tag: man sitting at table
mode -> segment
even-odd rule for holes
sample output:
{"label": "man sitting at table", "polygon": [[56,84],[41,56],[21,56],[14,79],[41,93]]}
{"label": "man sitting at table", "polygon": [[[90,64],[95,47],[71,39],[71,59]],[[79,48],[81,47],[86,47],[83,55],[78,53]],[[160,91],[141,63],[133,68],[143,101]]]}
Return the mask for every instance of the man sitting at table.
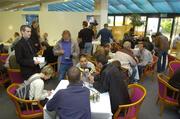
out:
{"label": "man sitting at table", "polygon": [[79,68],[81,72],[83,82],[84,80],[85,82],[87,78],[88,80],[87,76],[88,78],[88,75],[95,73],[96,69],[95,71],[95,67],[94,64],[90,62],[87,60],[87,56],[85,54],[81,54],[79,59],[79,63],[75,66]]}
{"label": "man sitting at table", "polygon": [[94,88],[96,88],[99,92],[103,93],[104,92],[109,92],[111,105],[111,109],[113,114],[115,113],[118,108],[119,105],[125,104],[129,104],[130,102],[130,100],[127,87],[124,82],[123,79],[126,79],[126,75],[114,65],[110,63],[111,64],[107,64],[108,60],[107,60],[106,56],[102,55],[100,55],[96,57],[97,65],[100,69],[101,70],[99,75],[94,77],[90,77],[91,82],[95,82],[93,84]]}
{"label": "man sitting at table", "polygon": [[60,119],[91,119],[90,102],[89,98],[90,94],[89,90],[85,87],[84,87],[82,82],[80,79],[80,70],[76,67],[73,66],[68,70],[67,74],[69,82],[69,84],[66,89],[59,90],[53,97],[52,99],[48,101],[47,106],[47,110],[50,111],[56,111]]}

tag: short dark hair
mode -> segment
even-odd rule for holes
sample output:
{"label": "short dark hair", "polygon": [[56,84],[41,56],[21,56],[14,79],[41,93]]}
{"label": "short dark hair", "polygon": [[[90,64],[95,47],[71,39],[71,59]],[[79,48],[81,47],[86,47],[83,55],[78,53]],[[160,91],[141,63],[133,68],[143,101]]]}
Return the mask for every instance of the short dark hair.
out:
{"label": "short dark hair", "polygon": [[96,56],[96,61],[102,63],[102,65],[104,65],[108,63],[108,60],[106,56],[102,54],[100,54]]}
{"label": "short dark hair", "polygon": [[21,31],[23,31],[24,33],[25,29],[26,28],[30,28],[30,29],[32,28],[28,25],[21,25],[20,30]]}
{"label": "short dark hair", "polygon": [[107,22],[105,25],[104,23],[104,27],[108,27],[108,26]]}
{"label": "short dark hair", "polygon": [[51,46],[46,42],[44,41],[40,43],[42,44],[40,45],[47,47],[47,48]]}
{"label": "short dark hair", "polygon": [[78,68],[74,66],[72,66],[68,71],[67,73],[68,79],[70,83],[76,83],[80,81],[81,72],[80,72],[79,68]]}
{"label": "short dark hair", "polygon": [[85,54],[80,54],[79,57],[79,59],[84,58],[82,57],[87,58],[87,55]]}
{"label": "short dark hair", "polygon": [[17,31],[16,33],[15,31],[14,36],[20,36],[20,35]]}
{"label": "short dark hair", "polygon": [[111,63],[120,70],[121,70],[121,65],[120,61],[116,60]]}
{"label": "short dark hair", "polygon": [[87,27],[88,26],[88,22],[87,21],[83,21],[83,26]]}

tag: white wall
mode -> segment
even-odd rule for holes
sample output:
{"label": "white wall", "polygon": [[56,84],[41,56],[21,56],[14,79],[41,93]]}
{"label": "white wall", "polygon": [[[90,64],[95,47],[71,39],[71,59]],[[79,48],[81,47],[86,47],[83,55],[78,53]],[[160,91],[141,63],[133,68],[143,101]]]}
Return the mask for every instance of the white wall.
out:
{"label": "white wall", "polygon": [[77,38],[78,33],[82,27],[82,21],[86,20],[86,16],[94,14],[95,13],[69,12],[47,12],[43,11],[37,12],[29,12],[20,11],[16,12],[0,12],[0,42],[5,41],[6,41],[11,37],[13,37],[14,32],[18,31],[19,33],[19,27],[23,24],[25,24],[25,18],[22,16],[25,14],[39,14],[40,31],[42,35],[45,31],[46,32],[50,35],[48,36],[49,42],[50,44],[54,45],[58,39],[59,40],[61,37],[62,31],[66,29],[71,31],[72,39],[74,40],[78,39]]}
{"label": "white wall", "polygon": [[39,16],[40,30],[42,35],[45,31],[46,32],[50,35],[48,37],[50,45],[51,44],[55,44],[57,40],[59,40],[61,37],[62,32],[66,29],[70,31],[71,33],[72,39],[75,40],[77,39],[78,33],[82,27],[82,21],[87,19],[86,18],[87,13],[82,13],[64,12],[40,12]]}
{"label": "white wall", "polygon": [[0,41],[3,42],[1,41],[6,41],[10,38],[12,37],[13,38],[14,31],[15,33],[16,31],[19,32],[19,29],[20,27],[25,21],[22,15],[19,14],[21,13],[7,12],[0,12]]}

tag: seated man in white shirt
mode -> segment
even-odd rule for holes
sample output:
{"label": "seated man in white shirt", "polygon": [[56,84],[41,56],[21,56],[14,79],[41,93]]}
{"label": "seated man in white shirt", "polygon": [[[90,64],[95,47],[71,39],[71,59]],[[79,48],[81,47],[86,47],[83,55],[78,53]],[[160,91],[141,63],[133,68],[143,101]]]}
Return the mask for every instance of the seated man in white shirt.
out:
{"label": "seated man in white shirt", "polygon": [[44,80],[46,80],[50,79],[50,77],[54,74],[53,67],[49,65],[45,66],[41,71],[41,73],[37,73],[31,76],[28,80],[30,80],[35,79],[31,82],[30,86],[29,97],[30,100],[39,100],[43,103],[40,103],[44,106],[47,101],[46,97],[50,96],[51,92],[51,91],[44,90]]}
{"label": "seated man in white shirt", "polygon": [[81,54],[80,56],[79,63],[75,66],[78,67],[80,69],[81,73],[82,73],[82,79],[83,77],[86,78],[88,77],[84,76],[83,75],[90,74],[94,73],[96,71],[95,68],[94,64],[90,62],[87,60],[87,56],[85,54]]}
{"label": "seated man in white shirt", "polygon": [[114,60],[118,60],[121,64],[123,68],[127,69],[130,77],[130,81],[131,83],[136,82],[139,80],[139,77],[137,69],[136,71],[137,67],[136,69],[137,65],[137,61],[132,51],[131,50],[131,43],[129,41],[125,41],[123,45],[123,49],[118,50],[113,57]]}
{"label": "seated man in white shirt", "polygon": [[135,55],[139,58],[138,68],[140,77],[147,64],[153,63],[152,62],[153,58],[151,52],[144,48],[144,43],[142,42],[141,41],[138,45],[139,49]]}

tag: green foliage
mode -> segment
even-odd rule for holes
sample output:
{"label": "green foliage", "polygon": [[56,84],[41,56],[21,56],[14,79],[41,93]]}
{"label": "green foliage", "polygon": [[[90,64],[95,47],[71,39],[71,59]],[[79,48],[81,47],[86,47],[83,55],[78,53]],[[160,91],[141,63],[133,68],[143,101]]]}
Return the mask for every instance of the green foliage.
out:
{"label": "green foliage", "polygon": [[133,14],[130,16],[131,24],[134,26],[132,27],[139,26],[143,25],[143,22],[141,20],[141,16],[138,14]]}
{"label": "green foliage", "polygon": [[172,25],[171,20],[169,20],[165,19],[167,20],[162,20],[161,22],[161,26],[163,31],[162,32],[166,33],[170,33],[171,31],[171,23]]}

